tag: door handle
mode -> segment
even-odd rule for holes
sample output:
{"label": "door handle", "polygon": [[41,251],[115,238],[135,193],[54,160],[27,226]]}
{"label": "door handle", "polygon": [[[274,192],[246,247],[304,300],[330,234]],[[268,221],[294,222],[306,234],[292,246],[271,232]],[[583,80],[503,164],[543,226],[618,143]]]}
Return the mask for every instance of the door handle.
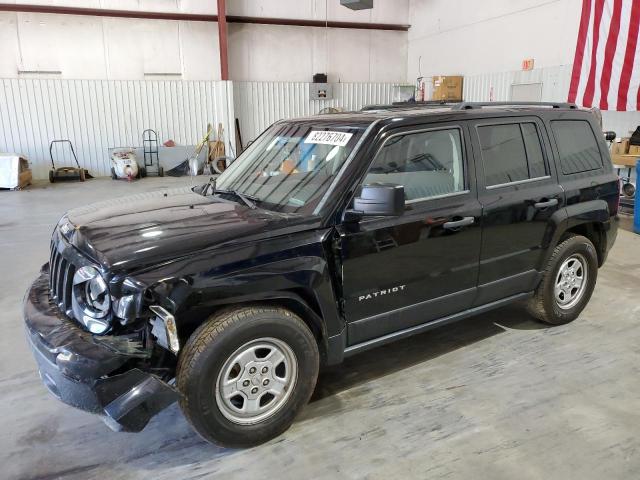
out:
{"label": "door handle", "polygon": [[463,217],[463,218],[459,220],[446,222],[443,224],[443,228],[446,229],[454,229],[470,225],[474,223],[475,219],[475,218],[471,216],[472,217]]}
{"label": "door handle", "polygon": [[535,203],[534,206],[537,209],[543,209],[554,206],[558,205],[558,199],[554,198],[549,200]]}

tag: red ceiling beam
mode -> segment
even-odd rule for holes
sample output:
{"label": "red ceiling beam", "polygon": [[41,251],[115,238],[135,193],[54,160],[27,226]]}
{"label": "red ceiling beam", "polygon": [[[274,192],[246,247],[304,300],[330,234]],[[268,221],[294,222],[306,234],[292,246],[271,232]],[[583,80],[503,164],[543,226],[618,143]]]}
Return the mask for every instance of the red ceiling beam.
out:
{"label": "red ceiling beam", "polygon": [[[0,3],[0,11],[59,14],[105,17],[190,21],[219,22],[219,15],[180,13],[106,9],[44,5],[6,4]],[[240,16],[226,15],[226,23],[237,23],[294,26],[320,27],[396,31],[408,31],[410,25],[398,24],[333,21],[298,19]]]}

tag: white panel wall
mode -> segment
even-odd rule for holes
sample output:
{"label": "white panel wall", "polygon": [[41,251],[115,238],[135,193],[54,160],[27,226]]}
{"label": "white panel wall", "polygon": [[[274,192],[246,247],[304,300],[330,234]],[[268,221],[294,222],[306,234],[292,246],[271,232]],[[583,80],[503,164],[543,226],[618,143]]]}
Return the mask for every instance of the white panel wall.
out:
{"label": "white panel wall", "polygon": [[342,83],[333,85],[333,100],[309,100],[309,84],[301,82],[234,82],[234,103],[235,115],[239,118],[242,137],[244,144],[254,139],[267,127],[278,120],[283,119],[314,115],[327,107],[338,107],[346,111],[360,110],[364,105],[380,103],[391,103],[394,99],[395,90],[393,84],[377,83]]}
{"label": "white panel wall", "polygon": [[571,70],[571,65],[566,66],[558,66],[536,69],[528,71],[515,70],[497,73],[485,73],[465,76],[463,83],[463,98],[468,101],[511,101],[511,87],[515,84],[542,84],[542,101],[566,101],[568,93]]}
{"label": "white panel wall", "polygon": [[536,68],[572,64],[581,10],[581,0],[481,0],[410,0],[410,21],[412,25],[408,37],[408,79],[413,80],[419,76],[446,75],[460,74],[469,75],[516,70],[520,68],[523,59],[534,58]]}
{"label": "white panel wall", "polygon": [[[214,22],[187,22],[64,15],[0,12],[0,78],[137,79],[158,78],[192,80],[220,80],[218,37],[218,24]],[[328,73],[331,81],[352,81],[396,82],[406,80],[407,32],[400,32],[243,24],[228,24],[230,73],[233,80],[260,81],[310,81],[314,73]],[[227,2],[228,14],[235,15],[408,24],[409,0],[377,0],[373,10],[356,11],[340,6],[338,0],[235,0]],[[208,14],[216,14],[216,0],[34,0],[26,3],[64,5],[81,7]],[[56,72],[60,73],[26,73],[27,71]]]}
{"label": "white panel wall", "polygon": [[68,139],[72,141],[80,163],[93,175],[108,175],[110,166],[108,148],[141,146],[142,131],[150,127],[158,132],[160,144],[169,138],[182,145],[195,145],[206,132],[206,123],[224,123],[229,146],[234,144],[232,90],[231,82],[173,81],[117,81],[33,79],[0,79],[0,151],[24,154],[29,158],[36,178],[46,178],[50,167],[49,142],[54,139]]}

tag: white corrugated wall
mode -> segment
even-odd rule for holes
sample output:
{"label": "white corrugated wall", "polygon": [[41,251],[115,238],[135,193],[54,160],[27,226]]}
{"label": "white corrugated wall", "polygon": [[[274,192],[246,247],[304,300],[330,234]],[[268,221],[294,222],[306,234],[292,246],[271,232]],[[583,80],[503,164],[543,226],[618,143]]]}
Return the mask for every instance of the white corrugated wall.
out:
{"label": "white corrugated wall", "polygon": [[386,83],[343,83],[333,84],[333,98],[329,100],[311,100],[309,93],[309,83],[299,82],[234,82],[233,90],[234,94],[234,109],[240,123],[240,129],[244,143],[254,139],[266,128],[277,120],[318,114],[323,109],[329,107],[337,107],[347,111],[360,110],[364,105],[380,103],[389,103],[394,100],[395,88],[396,84]]}
{"label": "white corrugated wall", "polygon": [[[230,143],[234,141],[232,91],[231,82],[200,81],[139,81],[35,79],[1,79],[0,84],[0,151],[25,154],[31,162],[35,178],[46,178],[50,167],[49,142],[54,139],[71,139],[81,165],[93,175],[109,175],[108,148],[119,147],[140,146],[143,129],[151,128],[157,131],[160,143],[170,138],[182,145],[195,145],[206,132],[207,123],[216,124],[221,121],[231,136]],[[53,153],[65,154],[61,148]],[[61,160],[58,165],[70,164]]]}
{"label": "white corrugated wall", "polygon": [[[23,79],[0,79],[0,152],[14,152],[25,154],[32,164],[35,178],[46,178],[50,164],[48,146],[52,139],[69,138],[73,143],[81,164],[94,175],[109,175],[108,149],[115,147],[140,146],[142,131],[148,127],[158,131],[160,143],[170,138],[182,145],[192,145],[198,142],[205,132],[207,123],[223,123],[229,154],[235,151],[235,117],[239,119],[243,141],[252,140],[271,124],[279,119],[313,115],[328,107],[338,107],[345,110],[359,110],[363,105],[394,102],[398,85],[389,83],[333,83],[333,98],[329,100],[310,100],[309,84],[301,82],[242,82],[154,80],[113,81],[101,80]],[[510,100],[512,84],[542,83],[542,100],[563,101],[567,98],[571,66],[560,66],[529,71],[517,71],[467,76],[464,80],[464,98],[469,101]],[[640,123],[640,112],[603,112],[604,128],[625,136]]]}

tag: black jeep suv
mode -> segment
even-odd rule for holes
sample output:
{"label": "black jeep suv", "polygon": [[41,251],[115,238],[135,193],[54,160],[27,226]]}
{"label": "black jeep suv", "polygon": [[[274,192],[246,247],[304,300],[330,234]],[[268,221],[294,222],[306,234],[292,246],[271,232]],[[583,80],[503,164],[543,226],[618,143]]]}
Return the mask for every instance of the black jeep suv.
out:
{"label": "black jeep suv", "polygon": [[592,114],[568,104],[505,105],[464,103],[455,105],[378,108],[358,113],[326,115],[278,122],[263,133],[218,179],[197,187],[142,194],[76,208],[63,216],[52,234],[50,259],[25,296],[24,311],[27,333],[45,385],[64,402],[101,415],[112,428],[139,432],[158,411],[177,400],[190,423],[205,439],[232,447],[261,443],[285,431],[312,394],[320,366],[340,363],[345,356],[523,299],[533,317],[553,325],[573,321],[589,302],[599,269],[616,238],[619,189],[601,128]]}

